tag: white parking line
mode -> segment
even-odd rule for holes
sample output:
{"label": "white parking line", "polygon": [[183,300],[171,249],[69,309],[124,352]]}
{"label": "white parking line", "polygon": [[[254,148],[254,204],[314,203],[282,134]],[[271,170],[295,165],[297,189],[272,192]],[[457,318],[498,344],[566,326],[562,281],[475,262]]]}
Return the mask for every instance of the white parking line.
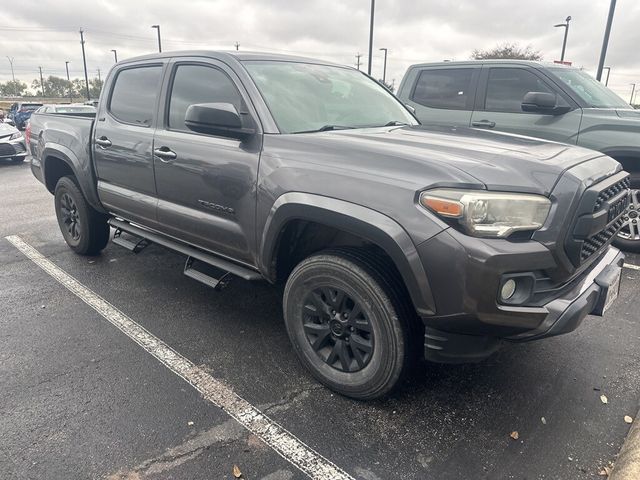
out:
{"label": "white parking line", "polygon": [[259,437],[282,457],[311,478],[321,480],[353,480],[353,477],[314,450],[280,425],[265,415],[218,380],[214,378],[130,318],[49,260],[16,235],[4,237],[27,257],[47,273],[134,341],[173,372],[182,378],[203,395],[203,397],[226,412],[249,431]]}
{"label": "white parking line", "polygon": [[624,266],[626,268],[627,268],[635,270],[640,270],[640,266],[632,264],[625,263]]}

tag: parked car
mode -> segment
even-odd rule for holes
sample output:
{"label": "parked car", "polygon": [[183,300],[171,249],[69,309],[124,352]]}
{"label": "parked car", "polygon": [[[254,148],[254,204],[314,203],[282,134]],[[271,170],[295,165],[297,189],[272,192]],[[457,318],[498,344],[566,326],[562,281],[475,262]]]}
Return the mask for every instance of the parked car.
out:
{"label": "parked car", "polygon": [[425,124],[468,126],[530,136],[582,146],[600,151],[619,161],[631,175],[632,201],[625,222],[614,243],[624,250],[640,252],[640,155],[640,113],[613,92],[582,70],[563,65],[515,60],[448,62],[412,65],[408,70],[398,90],[398,97],[415,109],[417,117]]}
{"label": "parked car", "polygon": [[113,242],[139,253],[150,241],[186,255],[185,275],[219,289],[231,276],[284,284],[283,310],[286,329],[298,358],[320,382],[344,395],[362,399],[378,398],[391,390],[418,356],[441,362],[477,361],[490,355],[503,341],[524,342],[573,331],[588,314],[603,315],[618,294],[623,254],[609,243],[620,227],[629,199],[629,177],[616,160],[593,150],[524,137],[463,128],[424,128],[394,95],[358,70],[316,60],[280,55],[191,51],[156,54],[123,61],[112,68],[100,98],[97,119],[37,113],[32,117],[32,171],[53,195],[61,233],[70,248],[79,254],[95,255],[108,245],[111,225],[115,230]]}
{"label": "parked car", "polygon": [[14,126],[4,122],[0,122],[0,161],[4,161],[8,160],[14,163],[22,163],[27,155],[25,139],[22,133],[16,128]]}
{"label": "parked car", "polygon": [[26,124],[30,117],[33,112],[43,105],[40,103],[35,103],[19,102],[13,104],[10,109],[9,118],[11,118],[18,129],[23,130],[26,126]]}

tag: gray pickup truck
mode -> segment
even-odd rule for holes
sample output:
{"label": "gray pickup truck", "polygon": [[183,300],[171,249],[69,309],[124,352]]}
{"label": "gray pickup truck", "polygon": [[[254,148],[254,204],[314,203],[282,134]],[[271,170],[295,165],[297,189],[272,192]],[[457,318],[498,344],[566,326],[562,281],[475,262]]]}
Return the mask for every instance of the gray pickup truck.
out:
{"label": "gray pickup truck", "polygon": [[95,255],[107,245],[113,227],[113,241],[137,253],[151,242],[186,255],[185,275],[219,289],[233,276],[284,285],[283,310],[286,329],[298,358],[318,380],[341,394],[361,399],[376,398],[389,392],[418,357],[441,362],[479,361],[492,353],[502,342],[524,342],[573,331],[588,314],[602,315],[617,297],[624,255],[609,244],[623,223],[629,201],[629,177],[616,160],[593,150],[517,136],[464,128],[426,128],[386,89],[356,69],[303,58],[264,54],[191,51],[156,54],[117,63],[107,77],[95,119],[42,113],[32,115],[30,143],[33,173],[54,196],[55,209],[64,239],[78,254]]}
{"label": "gray pickup truck", "polygon": [[578,145],[600,151],[619,161],[630,175],[632,194],[629,211],[614,243],[624,250],[640,252],[640,110],[633,109],[629,104],[581,69],[556,64],[516,60],[488,60],[479,61],[430,63],[414,65],[409,68],[398,90],[399,98],[415,109],[417,118],[424,124],[463,126],[500,131]]}

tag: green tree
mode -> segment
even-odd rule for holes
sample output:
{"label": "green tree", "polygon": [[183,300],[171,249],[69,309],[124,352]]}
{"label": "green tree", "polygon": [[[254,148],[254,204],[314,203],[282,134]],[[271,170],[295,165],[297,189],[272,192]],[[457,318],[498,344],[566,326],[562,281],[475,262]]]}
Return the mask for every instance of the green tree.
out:
{"label": "green tree", "polygon": [[516,43],[507,43],[509,42],[496,45],[496,46],[491,49],[487,50],[479,50],[477,49],[472,52],[471,58],[476,60],[497,59],[510,59],[533,60],[535,61],[542,60],[542,56],[541,52],[533,49],[530,45],[523,47]]}
{"label": "green tree", "polygon": [[23,95],[27,88],[27,84],[18,80],[14,81],[8,81],[5,83],[0,83],[0,95],[5,96],[12,96],[19,95],[17,96]]}
{"label": "green tree", "polygon": [[102,79],[95,78],[90,80],[89,79],[90,91],[90,95],[92,99],[98,99],[100,95],[104,82],[103,83]]}
{"label": "green tree", "polygon": [[65,97],[69,96],[71,88],[71,93],[73,96],[72,82],[69,81],[63,78],[51,75],[44,80],[44,93],[43,95],[40,79],[35,79],[32,83],[32,88],[40,95],[48,97]]}

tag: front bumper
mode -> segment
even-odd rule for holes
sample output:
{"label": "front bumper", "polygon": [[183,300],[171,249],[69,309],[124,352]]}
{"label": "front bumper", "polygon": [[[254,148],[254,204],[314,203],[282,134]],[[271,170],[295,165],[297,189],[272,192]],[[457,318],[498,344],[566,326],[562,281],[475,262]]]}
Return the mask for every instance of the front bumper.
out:
{"label": "front bumper", "polygon": [[479,361],[491,354],[505,341],[524,342],[567,333],[577,328],[586,316],[592,313],[602,300],[611,270],[621,268],[625,255],[610,245],[590,263],[564,281],[542,290],[522,305],[505,305],[498,302],[498,292],[504,277],[517,272],[530,272],[537,282],[548,287],[548,279],[544,279],[541,272],[552,270],[557,267],[555,259],[546,247],[535,241],[514,242],[499,240],[485,240],[466,236],[450,228],[417,247],[428,274],[436,305],[436,315],[423,317],[425,328],[425,357],[430,360],[449,363]]}
{"label": "front bumper", "polygon": [[13,140],[5,141],[0,141],[0,159],[6,158],[21,157],[25,157],[27,154],[26,146],[24,137]]}

